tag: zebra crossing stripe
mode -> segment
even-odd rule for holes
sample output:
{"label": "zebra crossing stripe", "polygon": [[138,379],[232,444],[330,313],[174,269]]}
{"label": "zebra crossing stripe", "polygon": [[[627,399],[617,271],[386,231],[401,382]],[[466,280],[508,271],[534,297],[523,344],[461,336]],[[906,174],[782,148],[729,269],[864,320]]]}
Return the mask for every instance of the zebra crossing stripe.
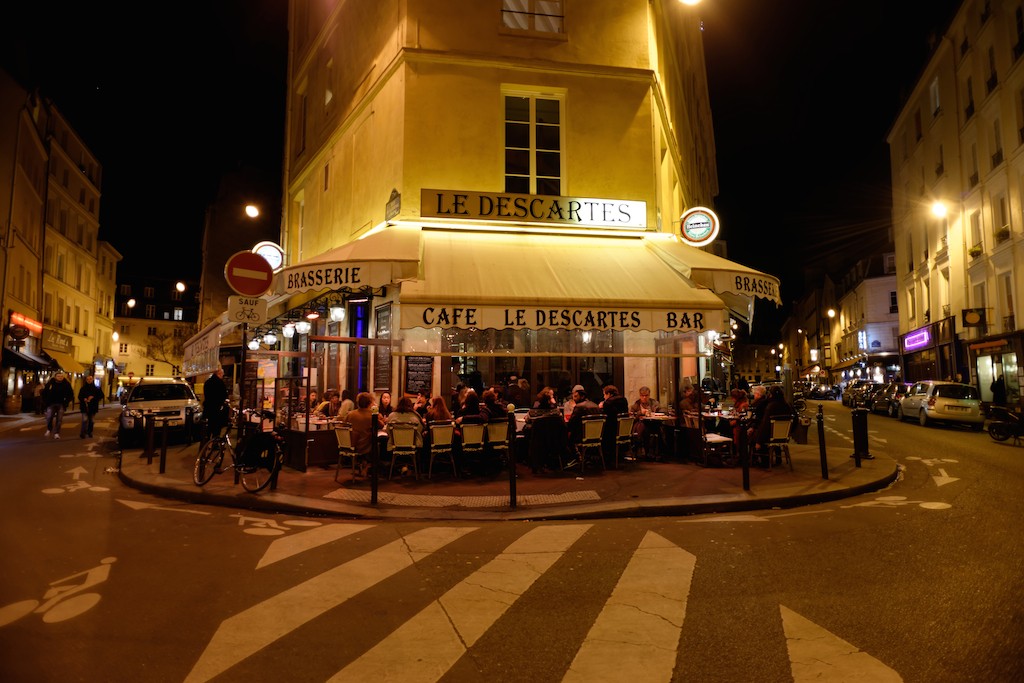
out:
{"label": "zebra crossing stripe", "polygon": [[186,683],[208,681],[290,632],[444,546],[477,529],[477,527],[432,527],[412,533],[351,561],[340,565],[274,596],[222,622],[187,678]]}
{"label": "zebra crossing stripe", "polygon": [[404,683],[433,682],[441,678],[455,663],[535,581],[557,561],[592,525],[555,525],[535,528],[508,546],[501,554],[458,584],[330,679],[334,682],[351,681],[400,681]]}
{"label": "zebra crossing stripe", "polygon": [[670,681],[675,667],[679,641],[697,557],[652,532],[647,532],[625,569],[616,586],[586,637],[563,680],[567,682],[612,681]]}
{"label": "zebra crossing stripe", "polygon": [[856,647],[802,616],[780,604],[780,611],[790,660],[791,672],[795,683],[806,683],[824,681],[869,681],[873,683],[902,683],[902,677],[895,671]]}
{"label": "zebra crossing stripe", "polygon": [[289,537],[278,539],[271,543],[257,565],[257,569],[264,567],[297,554],[355,533],[373,528],[374,525],[344,524],[329,524],[316,527]]}

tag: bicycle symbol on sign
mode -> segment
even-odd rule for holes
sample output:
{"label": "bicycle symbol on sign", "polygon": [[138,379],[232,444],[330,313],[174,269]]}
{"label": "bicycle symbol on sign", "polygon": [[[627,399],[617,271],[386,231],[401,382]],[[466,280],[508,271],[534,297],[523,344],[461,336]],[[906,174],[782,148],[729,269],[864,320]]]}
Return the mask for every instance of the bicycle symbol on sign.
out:
{"label": "bicycle symbol on sign", "polygon": [[254,307],[244,307],[235,314],[236,320],[241,322],[254,321],[259,321],[260,317]]}
{"label": "bicycle symbol on sign", "polygon": [[[83,593],[83,591],[106,581],[109,577],[112,563],[116,561],[117,557],[106,557],[101,560],[99,566],[50,582],[50,587],[39,600],[31,599],[18,602],[0,608],[0,626],[5,626],[31,613],[41,614],[44,623],[56,623],[79,616],[99,603],[101,595],[95,592]],[[81,583],[64,583],[82,577]]]}

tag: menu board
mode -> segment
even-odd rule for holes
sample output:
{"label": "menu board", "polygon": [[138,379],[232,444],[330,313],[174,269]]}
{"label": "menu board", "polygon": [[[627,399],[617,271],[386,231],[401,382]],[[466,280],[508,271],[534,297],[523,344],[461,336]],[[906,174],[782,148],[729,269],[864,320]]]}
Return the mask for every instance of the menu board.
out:
{"label": "menu board", "polygon": [[410,356],[406,358],[406,374],[405,393],[414,395],[422,392],[428,397],[432,395],[431,393],[434,358],[430,357]]}
{"label": "menu board", "polygon": [[[375,345],[373,349],[374,358],[373,375],[373,391],[378,392],[391,390],[391,378],[392,358],[390,346]],[[375,335],[377,339],[391,339],[391,304],[387,304],[377,308],[375,317],[376,321],[376,331]]]}

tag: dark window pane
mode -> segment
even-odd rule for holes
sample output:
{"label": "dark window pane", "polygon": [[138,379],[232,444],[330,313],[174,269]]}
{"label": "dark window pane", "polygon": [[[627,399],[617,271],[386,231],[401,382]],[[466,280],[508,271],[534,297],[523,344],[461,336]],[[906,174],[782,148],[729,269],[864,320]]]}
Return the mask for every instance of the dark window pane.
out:
{"label": "dark window pane", "polygon": [[536,99],[536,119],[538,123],[542,123],[556,125],[560,123],[559,100],[541,99]]}
{"label": "dark window pane", "polygon": [[529,175],[530,171],[529,152],[525,150],[506,150],[505,169],[506,173],[521,175]]}
{"label": "dark window pane", "polygon": [[505,101],[505,118],[509,121],[529,121],[529,99],[525,97],[506,96]]}
{"label": "dark window pane", "polygon": [[505,181],[505,192],[509,193],[526,194],[530,193],[529,179],[525,177],[515,176],[506,176]]}
{"label": "dark window pane", "polygon": [[538,176],[543,176],[556,177],[560,175],[560,154],[556,152],[538,152],[536,155],[536,171]]}
{"label": "dark window pane", "polygon": [[537,190],[536,194],[540,195],[555,196],[559,196],[561,193],[560,182],[558,178],[550,179],[538,178],[537,183]]}
{"label": "dark window pane", "polygon": [[559,128],[552,126],[537,126],[536,131],[537,139],[536,143],[538,149],[545,150],[560,150]]}
{"label": "dark window pane", "polygon": [[505,123],[505,147],[529,148],[529,128],[528,124],[514,123]]}

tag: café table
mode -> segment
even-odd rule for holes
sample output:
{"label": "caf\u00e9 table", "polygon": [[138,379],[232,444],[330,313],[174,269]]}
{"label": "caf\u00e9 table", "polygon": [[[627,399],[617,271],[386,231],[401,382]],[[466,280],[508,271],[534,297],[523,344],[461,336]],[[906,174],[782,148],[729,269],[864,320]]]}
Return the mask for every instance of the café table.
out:
{"label": "caf\u00e9 table", "polygon": [[675,421],[675,416],[667,413],[655,412],[638,415],[638,419],[643,423],[643,446],[649,458],[658,459],[660,455],[662,443],[668,447],[669,453],[674,449],[671,441],[673,433],[671,427]]}

